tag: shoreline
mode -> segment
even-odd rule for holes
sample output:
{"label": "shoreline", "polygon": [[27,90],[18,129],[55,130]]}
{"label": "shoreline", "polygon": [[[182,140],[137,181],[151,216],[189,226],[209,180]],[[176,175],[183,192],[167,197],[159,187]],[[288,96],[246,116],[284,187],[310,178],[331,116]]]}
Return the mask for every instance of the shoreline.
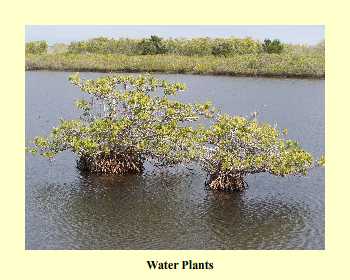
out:
{"label": "shoreline", "polygon": [[248,77],[257,78],[302,79],[325,80],[324,61],[324,57],[295,55],[242,55],[228,58],[222,57],[196,57],[157,55],[132,56],[120,55],[107,55],[85,54],[76,55],[68,54],[46,54],[44,55],[26,55],[25,66],[25,71],[60,71],[83,72],[118,73],[142,73],[208,75],[215,76]]}
{"label": "shoreline", "polygon": [[144,71],[128,71],[130,70],[122,71],[116,71],[85,69],[47,69],[41,68],[43,69],[25,69],[25,72],[66,72],[97,73],[120,74],[126,73],[138,74],[136,73],[165,74],[181,74],[185,75],[208,76],[222,76],[231,77],[254,78],[258,78],[281,79],[291,79],[304,80],[302,79],[309,80],[325,80],[325,75],[321,76],[309,76],[277,75],[279,74],[273,75],[265,74],[251,75],[247,74],[221,73],[217,74],[213,73],[205,73],[183,72],[178,72]]}

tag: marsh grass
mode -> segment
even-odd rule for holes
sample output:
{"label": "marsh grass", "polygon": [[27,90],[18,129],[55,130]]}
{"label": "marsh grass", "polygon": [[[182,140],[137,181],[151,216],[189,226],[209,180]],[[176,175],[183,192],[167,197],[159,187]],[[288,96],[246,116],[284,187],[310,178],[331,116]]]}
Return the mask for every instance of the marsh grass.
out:
{"label": "marsh grass", "polygon": [[324,78],[325,74],[325,61],[324,54],[319,51],[313,51],[300,47],[289,50],[280,54],[269,54],[265,53],[233,55],[228,57],[218,56],[193,56],[171,55],[133,55],[133,56],[118,54],[86,54],[56,53],[36,55],[37,54],[26,54],[26,59],[25,66],[26,70],[80,71],[103,72],[150,72],[204,74],[219,75],[246,76],[284,77],[303,78]]}
{"label": "marsh grass", "polygon": [[[198,38],[186,39],[182,38],[168,39],[163,39],[157,36],[151,36],[151,38],[137,39],[112,39],[101,37],[84,41],[72,42],[68,44],[55,44],[46,51],[32,51],[35,47],[42,46],[46,41],[26,43],[26,70],[94,71],[99,72],[150,72],[173,73],[209,74],[216,75],[281,77],[310,78],[323,78],[325,74],[325,45],[323,41],[314,46],[289,44],[283,44],[279,40],[265,40],[265,43],[249,38]],[[266,46],[267,41],[271,43],[272,49],[268,50]]]}

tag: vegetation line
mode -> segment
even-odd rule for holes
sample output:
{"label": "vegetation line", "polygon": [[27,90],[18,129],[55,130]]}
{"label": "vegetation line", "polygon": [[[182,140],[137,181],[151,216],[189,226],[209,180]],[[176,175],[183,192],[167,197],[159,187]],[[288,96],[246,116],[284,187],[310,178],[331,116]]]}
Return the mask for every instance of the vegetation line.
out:
{"label": "vegetation line", "polygon": [[26,70],[76,71],[103,72],[145,72],[202,74],[217,75],[242,76],[280,77],[293,78],[314,78],[321,79],[325,77],[324,64],[324,58],[320,57],[315,57],[284,55],[275,54],[245,55],[239,55],[231,57],[216,57],[212,56],[200,57],[194,57],[171,55],[148,55],[138,56],[116,55],[92,54],[56,54],[32,55],[26,55]]}
{"label": "vegetation line", "polygon": [[205,74],[214,75],[250,76],[297,78],[310,78],[323,79],[325,75],[325,64],[324,41],[315,46],[310,46],[283,44],[278,40],[266,40],[262,42],[250,39],[224,38],[211,39],[207,38],[185,39],[164,39],[152,35],[151,38],[139,40],[135,39],[119,39],[97,38],[86,41],[73,42],[68,45],[59,44],[49,47],[45,41],[32,42],[26,43],[26,70],[80,71],[103,72],[143,72]]}

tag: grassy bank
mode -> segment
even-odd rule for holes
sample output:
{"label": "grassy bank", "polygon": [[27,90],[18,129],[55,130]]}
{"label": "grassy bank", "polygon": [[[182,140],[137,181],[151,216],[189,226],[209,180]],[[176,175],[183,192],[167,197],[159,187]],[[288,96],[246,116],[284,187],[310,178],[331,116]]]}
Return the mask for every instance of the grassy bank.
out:
{"label": "grassy bank", "polygon": [[269,54],[265,53],[233,55],[229,57],[217,56],[192,56],[168,55],[133,55],[133,56],[118,54],[79,54],[65,53],[39,54],[26,54],[26,59],[25,66],[26,70],[44,70],[67,71],[115,72],[150,72],[173,73],[207,74],[218,75],[247,76],[283,77],[300,78],[324,78],[325,74],[325,62],[324,55],[309,53],[296,53]]}

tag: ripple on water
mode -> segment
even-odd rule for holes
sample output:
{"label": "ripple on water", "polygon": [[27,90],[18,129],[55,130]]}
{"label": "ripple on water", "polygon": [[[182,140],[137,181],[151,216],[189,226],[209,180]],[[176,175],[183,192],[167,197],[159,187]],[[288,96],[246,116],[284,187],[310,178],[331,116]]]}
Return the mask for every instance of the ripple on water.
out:
{"label": "ripple on water", "polygon": [[[28,208],[35,208],[36,215],[30,217],[31,224],[40,224],[39,236],[36,237],[37,241],[31,241],[32,247],[45,248],[108,249],[189,249],[289,249],[322,247],[323,242],[321,226],[315,222],[315,218],[322,213],[321,202],[314,203],[315,196],[298,194],[293,188],[300,188],[298,179],[292,180],[294,184],[289,190],[282,186],[279,192],[267,185],[252,186],[244,193],[226,193],[214,192],[203,187],[204,176],[185,172],[172,173],[162,172],[158,174],[147,174],[143,176],[127,176],[129,177],[81,175],[74,181],[69,184],[55,185],[36,185],[27,199]],[[28,232],[34,229],[31,226]]]}
{"label": "ripple on water", "polygon": [[[277,178],[267,175],[248,176],[249,188],[243,193],[218,193],[204,188],[205,175],[197,170],[193,172],[181,170],[154,170],[148,165],[144,176],[89,176],[79,173],[75,166],[75,156],[64,152],[51,164],[37,157],[26,156],[26,248],[31,249],[324,249],[324,169],[315,169],[306,177]],[[210,99],[226,113],[246,115],[253,111],[260,111],[261,120],[273,123],[277,120],[280,127],[288,127],[290,137],[297,140],[308,150],[318,157],[324,152],[324,81],[261,79],[183,75],[159,75],[159,77],[187,83],[190,92],[181,97],[184,102],[201,102]],[[45,135],[57,122],[60,117],[68,119],[77,117],[71,105],[82,93],[67,83],[68,73],[26,72],[26,142],[35,135]],[[95,77],[101,74],[84,73],[84,77]]]}

